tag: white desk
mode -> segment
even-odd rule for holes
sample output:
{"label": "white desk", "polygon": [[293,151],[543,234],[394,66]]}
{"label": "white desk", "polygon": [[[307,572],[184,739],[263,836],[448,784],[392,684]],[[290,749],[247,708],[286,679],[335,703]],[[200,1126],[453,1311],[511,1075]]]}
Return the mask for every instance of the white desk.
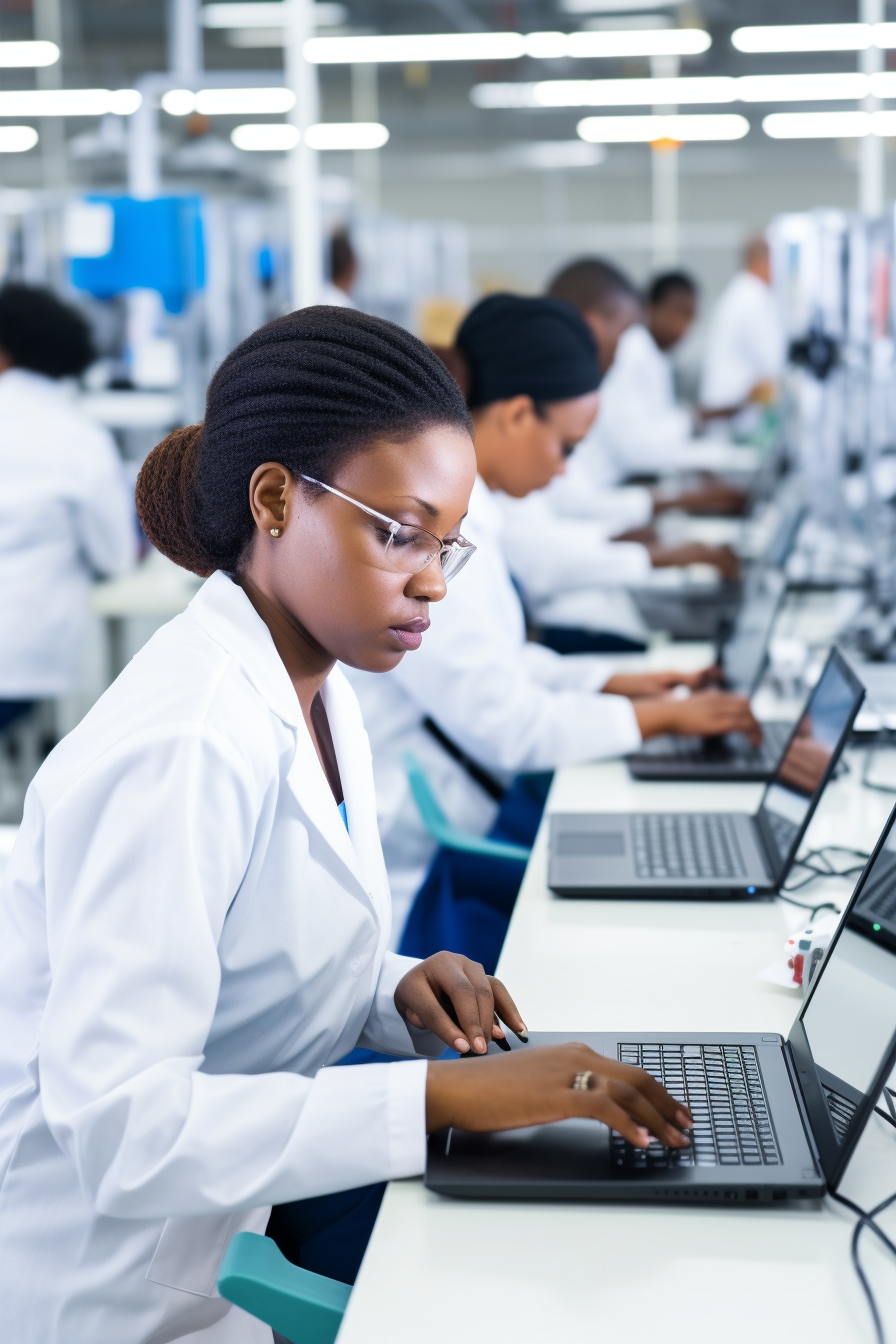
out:
{"label": "white desk", "polygon": [[[754,1209],[678,1208],[626,1205],[501,1204],[455,1201],[426,1192],[419,1180],[391,1184],[343,1324],[338,1344],[456,1344],[457,1339],[486,1344],[551,1344],[555,1341],[714,1344],[871,1343],[874,1331],[849,1259],[852,1218],[834,1203]],[[786,934],[809,918],[779,902],[724,903],[560,900],[546,889],[546,842],[542,829],[525,877],[499,967],[530,1028],[545,1030],[766,1030],[787,1033],[800,1003],[796,994],[758,979],[759,971],[782,955]],[[549,799],[549,809],[754,809],[761,789],[752,785],[669,785],[634,783],[621,761],[560,771]],[[887,797],[860,789],[857,768],[830,786],[808,836],[809,845],[840,842],[870,849],[890,808]],[[874,1116],[844,1180],[843,1192],[867,1208],[896,1189],[896,1134]],[[891,1339],[896,1339],[896,1269],[865,1232],[861,1252]],[[848,893],[843,881],[825,889]],[[896,1233],[896,1215],[884,1224]]]}

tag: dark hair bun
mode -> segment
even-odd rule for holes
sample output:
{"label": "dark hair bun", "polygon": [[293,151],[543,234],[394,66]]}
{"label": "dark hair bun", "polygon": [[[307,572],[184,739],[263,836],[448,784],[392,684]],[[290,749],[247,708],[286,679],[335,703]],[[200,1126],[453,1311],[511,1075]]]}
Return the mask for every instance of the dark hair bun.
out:
{"label": "dark hair bun", "polygon": [[184,567],[204,576],[218,569],[236,571],[256,530],[249,506],[249,486],[253,472],[262,462],[281,462],[296,478],[305,475],[330,483],[348,458],[382,440],[403,441],[433,425],[462,427],[471,433],[471,422],[460,389],[439,359],[417,338],[393,323],[347,308],[312,305],[274,321],[252,334],[226,357],[209,383],[204,424],[170,434],[148,457],[138,480],[137,504],[147,534],[159,550]]}
{"label": "dark hair bun", "polygon": [[136,508],[143,530],[154,546],[178,565],[204,577],[210,575],[217,567],[213,558],[204,550],[193,529],[194,491],[202,424],[176,429],[149,453],[139,473],[136,485]]}

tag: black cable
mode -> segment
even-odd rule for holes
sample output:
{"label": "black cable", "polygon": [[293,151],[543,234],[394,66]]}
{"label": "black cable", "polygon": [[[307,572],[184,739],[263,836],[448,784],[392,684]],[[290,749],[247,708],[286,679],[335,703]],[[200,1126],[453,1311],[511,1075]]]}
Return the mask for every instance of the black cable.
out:
{"label": "black cable", "polygon": [[[886,1344],[882,1323],[874,1295],[859,1258],[859,1240],[864,1227],[869,1227],[896,1257],[896,1244],[879,1225],[876,1220],[879,1215],[896,1202],[896,1192],[869,1211],[864,1210],[848,1198],[833,1190],[829,1190],[829,1195],[858,1216],[851,1241],[851,1258],[855,1271],[868,1303],[878,1344]],[[896,1110],[893,1105],[894,1091],[884,1086],[883,1095],[891,1115],[875,1106],[874,1111],[896,1128]]]}
{"label": "black cable", "polygon": [[[785,893],[798,891],[809,885],[820,877],[848,877],[856,875],[862,871],[869,857],[869,853],[848,846],[828,845],[808,852],[796,860],[794,866],[805,869],[809,875],[802,879],[782,887],[779,893],[783,899],[787,899]],[[842,869],[835,868],[827,855],[837,853],[846,854],[860,859],[862,863]],[[815,909],[831,908],[839,911],[837,906],[830,901],[819,905]],[[799,901],[790,903],[800,905]]]}

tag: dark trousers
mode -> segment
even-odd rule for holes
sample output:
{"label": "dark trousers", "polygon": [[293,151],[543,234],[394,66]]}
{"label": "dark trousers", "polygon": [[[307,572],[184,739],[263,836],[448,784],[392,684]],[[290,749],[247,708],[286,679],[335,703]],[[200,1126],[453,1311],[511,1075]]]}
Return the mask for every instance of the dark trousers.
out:
{"label": "dark trousers", "polygon": [[380,1183],[343,1192],[299,1201],[273,1208],[266,1231],[289,1261],[312,1272],[350,1284],[355,1282],[385,1191],[385,1183]]}
{"label": "dark trousers", "polygon": [[32,700],[10,700],[0,699],[0,733],[33,709],[37,702]]}
{"label": "dark trousers", "polygon": [[598,632],[581,628],[557,626],[544,626],[538,633],[540,642],[561,654],[592,653],[629,653],[644,652],[646,647],[645,643],[611,632]]}

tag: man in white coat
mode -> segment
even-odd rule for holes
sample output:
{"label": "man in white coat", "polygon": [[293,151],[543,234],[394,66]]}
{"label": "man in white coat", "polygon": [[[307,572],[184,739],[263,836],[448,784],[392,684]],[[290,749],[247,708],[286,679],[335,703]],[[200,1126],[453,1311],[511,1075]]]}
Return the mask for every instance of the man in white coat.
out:
{"label": "man in white coat", "polygon": [[135,561],[137,533],[133,496],[111,435],[77,409],[71,386],[61,380],[79,375],[95,356],[84,318],[49,293],[20,285],[9,285],[0,292],[0,730],[37,700],[63,694],[77,686],[90,585],[96,576],[120,573]]}
{"label": "man in white coat", "polygon": [[765,238],[758,235],[745,246],[742,269],[729,283],[717,302],[707,336],[699,398],[701,412],[713,432],[723,435],[744,434],[755,428],[762,405],[771,403],[775,397],[775,385],[784,368],[784,333],[780,314],[772,288],[770,249]]}
{"label": "man in white coat", "polygon": [[563,764],[625,754],[655,732],[723,732],[737,724],[754,733],[755,725],[745,699],[709,691],[681,701],[666,694],[679,681],[697,687],[701,680],[663,673],[642,676],[618,676],[609,660],[596,656],[564,657],[527,640],[524,613],[503,553],[501,514],[495,491],[522,498],[559,472],[596,412],[598,375],[593,340],[574,308],[558,300],[495,295],[473,308],[458,333],[457,347],[467,364],[479,472],[463,531],[478,548],[475,570],[458,576],[450,603],[436,611],[423,648],[382,677],[350,672],[371,737],[380,826],[393,895],[396,939],[436,848],[417,815],[402,760],[407,750],[417,755],[450,821],[463,829],[486,833],[495,818],[495,804],[463,763],[433,733],[430,722],[464,755],[506,784],[519,772],[549,770]]}

